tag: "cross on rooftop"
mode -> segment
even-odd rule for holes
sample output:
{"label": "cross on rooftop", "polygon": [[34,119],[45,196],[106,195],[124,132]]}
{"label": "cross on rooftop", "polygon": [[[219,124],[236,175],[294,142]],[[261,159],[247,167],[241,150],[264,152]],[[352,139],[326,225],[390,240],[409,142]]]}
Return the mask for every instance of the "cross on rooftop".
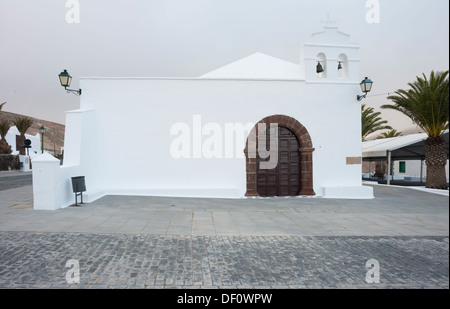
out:
{"label": "cross on rooftop", "polygon": [[330,15],[328,12],[327,16],[327,20],[325,21],[321,21],[321,23],[325,23],[326,25],[327,28],[330,24],[337,24],[337,21],[334,21],[330,20]]}

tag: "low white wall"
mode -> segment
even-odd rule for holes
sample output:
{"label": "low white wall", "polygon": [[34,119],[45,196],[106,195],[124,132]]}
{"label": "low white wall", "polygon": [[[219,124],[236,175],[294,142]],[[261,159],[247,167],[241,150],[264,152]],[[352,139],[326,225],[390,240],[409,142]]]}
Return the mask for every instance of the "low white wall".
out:
{"label": "low white wall", "polygon": [[[47,153],[37,156],[32,159],[33,169],[33,184],[34,206],[34,210],[54,210],[70,206],[75,203],[75,195],[72,189],[72,177],[85,176],[86,187],[90,188],[90,182],[89,177],[93,171],[90,168],[89,163],[91,159],[89,156],[92,140],[91,135],[95,133],[88,131],[92,128],[93,114],[93,110],[77,110],[66,113],[66,131],[65,136],[66,146],[66,150],[64,158],[64,165],[60,167],[60,161]],[[96,195],[92,192],[89,196],[86,191],[83,195],[83,202],[90,202],[101,196]],[[77,201],[81,201],[80,196]]]}
{"label": "low white wall", "polygon": [[34,200],[33,202],[35,210],[54,210],[68,206],[71,204],[70,199],[70,192],[72,192],[71,181],[71,175],[75,174],[78,167],[60,167],[60,161],[47,153],[41,155],[34,158],[32,162],[34,167],[33,170],[33,190]]}

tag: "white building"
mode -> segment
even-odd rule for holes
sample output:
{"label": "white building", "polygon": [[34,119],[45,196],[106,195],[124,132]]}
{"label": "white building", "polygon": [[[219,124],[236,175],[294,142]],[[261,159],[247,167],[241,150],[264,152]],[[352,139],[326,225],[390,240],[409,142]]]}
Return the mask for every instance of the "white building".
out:
{"label": "white building", "polygon": [[[39,132],[35,135],[25,134],[25,139],[29,139],[31,142],[31,148],[28,149],[28,154],[29,152],[30,157],[34,157],[36,155],[41,154],[41,140]],[[18,155],[19,153],[17,149],[16,140],[16,136],[20,136],[20,132],[18,130],[15,126],[11,126],[6,136],[5,137],[6,141],[11,147],[12,151],[11,155]]]}
{"label": "white building", "polygon": [[[259,53],[250,56],[196,78],[83,78],[79,81],[83,92],[80,98],[80,109],[67,112],[64,165],[60,167],[53,157],[44,155],[33,160],[34,194],[35,209],[55,209],[72,204],[74,199],[70,179],[74,176],[85,176],[87,189],[83,200],[92,201],[107,194],[239,198],[265,196],[314,196],[330,198],[373,198],[372,188],[363,186],[361,178],[361,106],[356,97],[361,94],[359,84],[364,77],[359,74],[359,47],[350,42],[350,38],[335,27],[325,27],[322,32],[313,34],[302,46],[300,65]],[[272,137],[265,147],[264,127],[257,124],[278,124],[266,133]],[[324,73],[315,73],[318,61],[323,66]]]}
{"label": "white building", "polygon": [[41,152],[40,134],[39,133],[35,135],[25,134],[25,139],[28,139],[31,143],[29,148],[25,150],[25,155],[20,155],[19,154],[20,152],[16,149],[21,147],[25,145],[17,145],[17,137],[20,136],[20,133],[16,126],[11,126],[6,135],[5,138],[6,141],[11,148],[12,152],[11,153],[12,155],[19,155],[19,157],[20,167],[20,171],[27,172],[31,170],[31,162],[30,160],[42,153]]}
{"label": "white building", "polygon": [[[393,179],[400,179],[420,181],[422,177],[422,181],[425,182],[426,180],[426,174],[427,174],[426,170],[427,168],[425,160],[421,161],[422,160],[396,160],[393,164]],[[446,174],[447,182],[449,181],[449,159],[447,162],[445,169]]]}
{"label": "white building", "polygon": [[[366,178],[370,177],[376,172],[375,163],[378,162],[379,166],[386,164],[386,168],[382,173],[390,174],[385,177],[397,180],[408,180],[421,181],[425,182],[426,176],[425,143],[428,137],[426,133],[418,133],[388,138],[366,141],[362,143],[362,156],[364,161],[369,162],[369,173],[362,173]],[[446,143],[447,156],[448,158],[448,146],[449,134],[447,129],[442,136]],[[449,161],[447,158],[447,163],[445,168],[447,180],[449,176]],[[391,161],[393,170],[387,169],[389,159]]]}

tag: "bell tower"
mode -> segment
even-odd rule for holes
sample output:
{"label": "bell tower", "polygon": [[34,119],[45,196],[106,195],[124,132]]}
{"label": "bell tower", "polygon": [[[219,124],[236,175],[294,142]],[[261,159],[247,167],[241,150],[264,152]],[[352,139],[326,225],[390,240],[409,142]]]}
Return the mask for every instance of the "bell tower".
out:
{"label": "bell tower", "polygon": [[314,33],[310,37],[302,46],[300,58],[302,74],[306,82],[333,83],[346,82],[359,82],[359,46],[350,42],[350,35],[339,31],[337,26],[334,26],[335,22],[331,22],[328,15],[327,21],[322,22],[326,24],[321,32]]}

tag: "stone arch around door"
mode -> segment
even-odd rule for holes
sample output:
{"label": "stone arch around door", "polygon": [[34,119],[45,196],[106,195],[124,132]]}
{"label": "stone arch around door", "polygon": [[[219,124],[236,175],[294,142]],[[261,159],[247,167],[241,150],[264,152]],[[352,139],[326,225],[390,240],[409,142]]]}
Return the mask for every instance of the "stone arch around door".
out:
{"label": "stone arch around door", "polygon": [[[300,158],[300,190],[298,195],[315,195],[313,188],[313,165],[312,154],[314,150],[310,136],[306,128],[294,118],[283,115],[272,115],[260,120],[258,123],[264,123],[268,129],[271,123],[276,123],[280,126],[288,129],[295,134],[300,146],[299,150]],[[259,196],[257,188],[257,173],[258,169],[257,164],[258,160],[257,155],[255,156],[249,155],[249,146],[257,150],[258,124],[256,124],[249,133],[244,151],[246,158],[246,180],[247,188],[245,196]]]}

